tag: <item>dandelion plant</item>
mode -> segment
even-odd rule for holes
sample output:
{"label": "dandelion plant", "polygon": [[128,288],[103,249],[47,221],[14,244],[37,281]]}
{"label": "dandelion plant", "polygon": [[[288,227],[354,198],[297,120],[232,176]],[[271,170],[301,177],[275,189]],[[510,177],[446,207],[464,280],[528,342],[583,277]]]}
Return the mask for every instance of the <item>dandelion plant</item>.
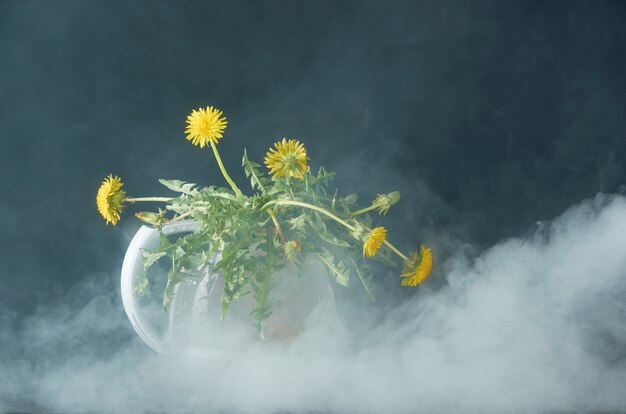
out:
{"label": "dandelion plant", "polygon": [[[222,161],[217,146],[223,137],[228,123],[222,111],[210,106],[194,110],[187,118],[186,139],[199,148],[210,147],[228,187],[198,185],[178,180],[159,180],[163,185],[177,195],[170,197],[127,197],[121,178],[111,174],[105,178],[96,196],[98,210],[108,224],[116,225],[126,204],[147,201],[162,202],[165,206],[156,212],[143,211],[135,215],[143,221],[160,229],[162,225],[187,218],[198,222],[198,229],[173,241],[161,236],[161,243],[155,250],[144,253],[145,272],[160,259],[169,259],[169,270],[163,296],[163,308],[168,309],[176,284],[186,277],[185,269],[208,267],[215,257],[220,258],[212,267],[224,276],[224,289],[221,296],[222,318],[226,314],[231,304],[244,295],[251,294],[256,306],[252,313],[256,327],[262,335],[264,323],[272,312],[271,290],[277,285],[273,279],[277,271],[292,263],[301,272],[310,260],[318,260],[327,267],[330,275],[339,285],[347,286],[352,276],[358,278],[369,295],[374,298],[372,278],[369,271],[369,262],[374,259],[390,265],[396,265],[392,255],[398,256],[404,266],[400,276],[402,286],[415,286],[426,280],[433,266],[431,249],[421,244],[419,251],[405,255],[388,240],[386,227],[374,225],[370,212],[376,211],[383,217],[400,198],[399,191],[377,195],[369,206],[360,207],[354,194],[341,196],[329,188],[334,174],[320,167],[316,173],[312,173],[305,145],[298,140],[283,138],[267,151],[264,162],[269,174],[264,174],[261,165],[249,159],[247,152],[243,152],[242,167],[250,183],[250,193],[244,194],[229,175]],[[138,293],[146,293],[151,281],[144,277],[135,288]]]}

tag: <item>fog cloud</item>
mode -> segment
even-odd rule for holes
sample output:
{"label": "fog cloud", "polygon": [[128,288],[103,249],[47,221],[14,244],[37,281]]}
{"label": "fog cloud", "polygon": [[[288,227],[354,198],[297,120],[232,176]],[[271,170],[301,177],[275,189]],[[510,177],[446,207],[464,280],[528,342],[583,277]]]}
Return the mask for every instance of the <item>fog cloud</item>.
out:
{"label": "fog cloud", "polygon": [[476,257],[452,256],[438,263],[447,284],[435,293],[424,287],[411,299],[372,319],[368,309],[353,309],[338,324],[312,318],[304,332],[290,343],[254,343],[232,361],[211,361],[191,357],[156,355],[131,335],[116,291],[78,306],[105,275],[88,278],[67,295],[62,306],[44,309],[22,323],[11,323],[10,315],[5,313],[0,336],[4,356],[1,363],[0,411],[115,412],[383,412],[521,412],[626,410],[626,350],[626,197],[601,195],[573,207],[551,223],[543,223],[531,237],[506,239]]}

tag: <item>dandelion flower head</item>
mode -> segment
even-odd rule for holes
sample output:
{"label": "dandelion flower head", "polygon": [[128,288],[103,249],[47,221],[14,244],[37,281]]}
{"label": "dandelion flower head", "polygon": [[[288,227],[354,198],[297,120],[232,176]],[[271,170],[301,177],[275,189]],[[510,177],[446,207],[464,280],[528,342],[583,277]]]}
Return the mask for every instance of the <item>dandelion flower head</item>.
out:
{"label": "dandelion flower head", "polygon": [[107,225],[111,223],[115,226],[120,219],[120,214],[123,208],[123,203],[126,196],[126,192],[120,188],[123,186],[120,178],[111,174],[105,178],[98,191],[96,198],[97,209],[106,221]]}
{"label": "dandelion flower head", "polygon": [[302,179],[309,168],[307,162],[309,160],[304,145],[297,140],[283,138],[283,140],[275,143],[275,148],[271,148],[264,159],[266,165],[270,170],[271,178],[284,177],[292,177]]}
{"label": "dandelion flower head", "polygon": [[373,257],[381,246],[384,241],[386,237],[387,231],[384,227],[375,227],[370,233],[368,237],[363,246],[363,255],[369,257]]}
{"label": "dandelion flower head", "polygon": [[402,286],[415,286],[426,280],[430,273],[432,268],[432,253],[430,248],[422,244],[420,247],[420,253],[413,253],[405,263],[404,269],[401,277],[405,278],[401,281]]}
{"label": "dandelion flower head", "polygon": [[187,135],[186,139],[192,142],[193,144],[202,147],[207,146],[211,143],[217,144],[219,139],[223,138],[223,132],[227,125],[227,121],[222,111],[211,106],[204,108],[200,108],[194,111],[188,116],[186,121],[188,125],[185,131]]}

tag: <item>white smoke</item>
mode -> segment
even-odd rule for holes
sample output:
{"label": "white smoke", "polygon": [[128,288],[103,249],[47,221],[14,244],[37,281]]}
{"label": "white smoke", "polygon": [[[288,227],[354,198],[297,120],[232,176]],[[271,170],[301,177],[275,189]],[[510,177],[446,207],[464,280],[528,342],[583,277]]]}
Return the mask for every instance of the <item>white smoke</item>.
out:
{"label": "white smoke", "polygon": [[[55,309],[42,312],[18,328],[5,328],[0,334],[4,350],[1,362],[0,411],[119,412],[222,412],[245,413],[293,412],[383,413],[609,411],[626,409],[626,197],[601,195],[574,207],[527,238],[504,240],[475,258],[453,257],[438,265],[448,285],[434,293],[423,287],[418,295],[392,309],[374,323],[365,309],[350,312],[362,318],[343,322],[343,327],[311,319],[308,329],[290,344],[254,344],[231,363],[154,355],[135,339],[120,341],[129,330],[115,293],[95,299],[78,313]],[[125,346],[111,349],[114,337]]]}

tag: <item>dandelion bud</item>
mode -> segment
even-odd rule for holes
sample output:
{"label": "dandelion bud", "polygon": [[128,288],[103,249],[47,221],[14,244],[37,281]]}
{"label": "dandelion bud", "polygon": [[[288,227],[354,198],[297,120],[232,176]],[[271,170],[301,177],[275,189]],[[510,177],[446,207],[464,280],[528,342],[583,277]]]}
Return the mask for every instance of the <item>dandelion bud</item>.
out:
{"label": "dandelion bud", "polygon": [[379,194],[373,202],[373,205],[379,210],[379,214],[386,215],[388,211],[391,206],[399,201],[400,197],[400,192],[396,191],[388,194]]}
{"label": "dandelion bud", "polygon": [[284,248],[286,257],[289,262],[293,262],[298,254],[301,250],[301,242],[298,240],[290,240],[284,244]]}

